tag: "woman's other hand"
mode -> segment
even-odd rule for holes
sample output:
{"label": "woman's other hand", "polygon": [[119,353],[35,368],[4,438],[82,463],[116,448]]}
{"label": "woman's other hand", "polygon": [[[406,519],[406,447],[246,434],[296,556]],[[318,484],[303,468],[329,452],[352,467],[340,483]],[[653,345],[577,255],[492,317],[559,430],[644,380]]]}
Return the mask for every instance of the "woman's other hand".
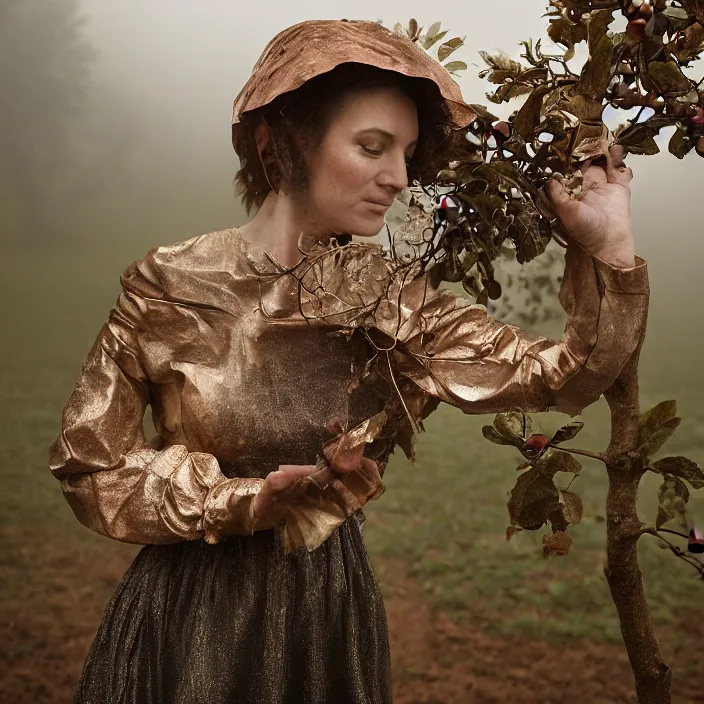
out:
{"label": "woman's other hand", "polygon": [[284,503],[280,501],[286,493],[298,480],[308,476],[317,469],[315,465],[280,465],[277,471],[272,472],[267,475],[260,490],[252,500],[251,508],[255,530],[259,530],[274,527],[283,519]]}
{"label": "woman's other hand", "polygon": [[558,180],[550,180],[546,186],[547,193],[559,218],[570,236],[590,254],[615,267],[627,268],[636,265],[630,215],[630,185],[633,175],[632,170],[623,163],[624,149],[615,145],[606,156],[606,164],[602,166],[593,164],[591,160],[587,161],[582,168],[584,175],[582,194],[574,198]]}

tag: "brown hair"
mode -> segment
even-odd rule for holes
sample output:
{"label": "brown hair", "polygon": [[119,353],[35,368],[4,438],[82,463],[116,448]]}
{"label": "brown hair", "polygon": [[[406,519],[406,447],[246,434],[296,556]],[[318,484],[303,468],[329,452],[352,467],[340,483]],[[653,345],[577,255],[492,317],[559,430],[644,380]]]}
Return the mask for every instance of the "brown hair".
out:
{"label": "brown hair", "polygon": [[[431,80],[420,78],[411,78],[398,73],[359,63],[345,63],[326,73],[313,77],[297,89],[280,95],[265,106],[243,114],[241,122],[233,126],[233,144],[240,161],[240,168],[235,177],[236,186],[248,212],[262,204],[272,187],[276,189],[281,180],[285,180],[297,189],[306,190],[306,175],[303,151],[317,147],[323,138],[332,110],[348,92],[358,89],[392,87],[399,89],[414,102],[418,110],[419,128],[419,141],[409,168],[409,183],[417,180],[422,183],[432,180],[447,160],[454,125],[438,88]],[[255,128],[262,120],[270,129],[270,140],[260,159],[254,136]],[[303,149],[297,147],[296,136]]]}

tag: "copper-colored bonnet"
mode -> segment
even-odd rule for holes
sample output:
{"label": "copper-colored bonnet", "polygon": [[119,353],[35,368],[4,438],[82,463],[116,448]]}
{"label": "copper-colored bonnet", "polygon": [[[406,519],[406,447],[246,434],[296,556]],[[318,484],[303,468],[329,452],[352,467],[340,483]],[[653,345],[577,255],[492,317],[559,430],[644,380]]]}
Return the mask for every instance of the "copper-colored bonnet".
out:
{"label": "copper-colored bonnet", "polygon": [[294,25],[277,34],[267,45],[254,67],[252,74],[235,100],[233,108],[233,126],[240,122],[242,114],[264,106],[281,94],[295,90],[311,78],[327,72],[344,63],[361,63],[396,72],[409,77],[431,80],[437,87],[447,106],[451,118],[458,127],[465,127],[477,116],[464,101],[460,89],[446,69],[409,39],[392,32],[375,22],[339,20],[311,20]]}

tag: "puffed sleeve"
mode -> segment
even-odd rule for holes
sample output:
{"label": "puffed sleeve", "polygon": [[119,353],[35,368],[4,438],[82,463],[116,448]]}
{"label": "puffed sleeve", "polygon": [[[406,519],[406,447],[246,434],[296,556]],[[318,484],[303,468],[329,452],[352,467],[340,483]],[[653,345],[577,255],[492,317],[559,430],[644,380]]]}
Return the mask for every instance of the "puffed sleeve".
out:
{"label": "puffed sleeve", "polygon": [[49,450],[50,469],[61,482],[65,497],[80,522],[99,533],[121,541],[142,544],[156,544],[203,538],[215,543],[220,537],[212,526],[221,521],[225,509],[237,519],[235,530],[243,534],[251,534],[250,502],[262,482],[256,479],[226,479],[215,457],[206,453],[190,452],[184,445],[172,445],[158,451],[149,446],[143,434],[142,423],[149,400],[149,383],[139,351],[138,337],[144,328],[150,306],[149,287],[157,285],[145,279],[140,290],[126,286],[123,274],[123,291],[84,362],[77,382],[63,413],[61,433]]}
{"label": "puffed sleeve", "polygon": [[482,305],[467,305],[467,301],[444,289],[429,295],[426,282],[418,279],[406,288],[403,307],[406,312],[400,327],[395,355],[398,370],[429,394],[470,414],[490,414],[518,407],[527,412],[555,410],[574,416],[596,401],[613,382],[637,346],[645,331],[649,294],[646,262],[638,256],[632,268],[616,268],[590,255],[577,244],[571,242],[566,250],[565,271],[558,299],[567,314],[563,338],[558,341],[546,337],[528,334],[517,327],[493,319]]}

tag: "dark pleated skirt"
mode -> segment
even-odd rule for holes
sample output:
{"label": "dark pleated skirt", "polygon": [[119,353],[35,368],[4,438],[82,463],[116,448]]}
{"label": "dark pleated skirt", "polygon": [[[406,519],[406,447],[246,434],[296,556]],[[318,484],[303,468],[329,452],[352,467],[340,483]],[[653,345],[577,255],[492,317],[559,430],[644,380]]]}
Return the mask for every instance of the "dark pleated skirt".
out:
{"label": "dark pleated skirt", "polygon": [[356,517],[345,522],[321,547],[310,553],[301,550],[285,556],[279,531],[267,531],[213,545],[198,541],[142,548],[109,602],[80,679],[75,698],[76,704],[379,704],[391,703],[388,638],[384,608]]}

